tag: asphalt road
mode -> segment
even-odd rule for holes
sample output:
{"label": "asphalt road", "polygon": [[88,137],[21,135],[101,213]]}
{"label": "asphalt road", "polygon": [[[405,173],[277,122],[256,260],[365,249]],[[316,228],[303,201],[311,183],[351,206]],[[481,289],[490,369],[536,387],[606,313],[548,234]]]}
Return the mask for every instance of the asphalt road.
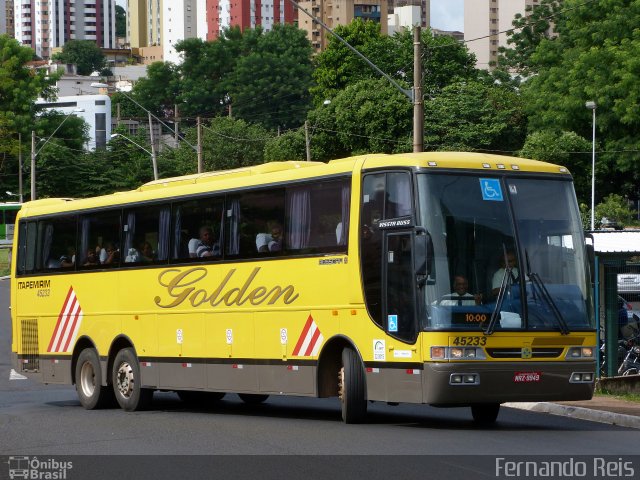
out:
{"label": "asphalt road", "polygon": [[[441,409],[418,405],[389,406],[385,404],[370,404],[368,424],[347,426],[341,422],[338,400],[271,396],[265,404],[257,406],[246,405],[235,395],[229,394],[221,401],[207,408],[186,407],[174,393],[156,393],[151,411],[130,413],[115,409],[87,411],[80,406],[73,386],[45,386],[26,380],[10,380],[10,325],[8,307],[9,281],[0,279],[0,456],[17,455],[160,455],[159,466],[166,455],[276,455],[315,456],[298,465],[296,460],[280,457],[280,465],[295,463],[297,469],[313,463],[328,474],[331,470],[330,464],[317,455],[367,455],[369,463],[381,458],[398,459],[405,455],[419,456],[442,455],[436,463],[431,456],[429,467],[445,473],[454,468],[464,467],[471,457],[463,461],[451,460],[464,455],[482,455],[494,462],[496,455],[543,456],[555,455],[612,456],[636,455],[638,451],[638,430],[525,411],[503,408],[494,427],[482,428],[473,424],[469,408]],[[337,463],[342,473],[356,467],[363,457],[342,457]],[[394,462],[385,461],[370,471],[380,473]],[[266,468],[248,476],[266,476]],[[640,459],[636,459],[636,472],[640,475]],[[0,463],[0,479],[6,473]],[[307,473],[305,478],[320,478]]]}

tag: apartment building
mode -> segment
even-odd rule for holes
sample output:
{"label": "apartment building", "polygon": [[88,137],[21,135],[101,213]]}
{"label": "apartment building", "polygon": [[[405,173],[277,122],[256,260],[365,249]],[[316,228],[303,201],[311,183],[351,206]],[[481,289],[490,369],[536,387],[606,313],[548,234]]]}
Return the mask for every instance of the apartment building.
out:
{"label": "apartment building", "polygon": [[[417,25],[414,18],[415,14],[415,7],[419,9],[419,25],[424,28],[429,27],[430,25],[430,8],[431,0],[388,0],[388,15],[399,15],[402,20],[407,20],[407,15],[411,15],[411,25]],[[414,7],[414,8],[407,9],[406,7]],[[409,10],[413,13],[408,14]]]}
{"label": "apartment building", "polygon": [[15,37],[14,22],[14,11],[13,0],[0,0],[0,34],[6,34],[11,37]]}
{"label": "apartment building", "polygon": [[476,55],[476,67],[484,69],[491,69],[493,63],[497,61],[498,55],[498,47],[507,45],[507,33],[500,33],[512,28],[512,22],[516,14],[527,15],[527,7],[534,8],[540,4],[540,0],[466,0],[464,4],[464,38],[470,51]]}
{"label": "apartment building", "polygon": [[68,40],[88,40],[95,41],[100,48],[116,48],[115,23],[115,0],[49,0],[45,1],[21,0],[14,0],[15,38],[20,42],[33,48],[38,56],[44,59],[50,58],[54,49],[63,47]]}
{"label": "apartment building", "polygon": [[207,40],[214,40],[219,37],[223,30],[236,25],[241,29],[261,27],[266,31],[271,30],[275,24],[294,24],[299,15],[292,3],[287,0],[206,0],[207,21],[208,25]]}
{"label": "apartment building", "polygon": [[[388,0],[306,0],[299,2],[301,6],[332,29],[339,25],[346,25],[358,18],[376,22],[380,24],[381,33],[388,34]],[[324,28],[300,11],[298,23],[299,27],[307,32],[307,36],[316,52],[321,52],[326,48],[330,34]]]}

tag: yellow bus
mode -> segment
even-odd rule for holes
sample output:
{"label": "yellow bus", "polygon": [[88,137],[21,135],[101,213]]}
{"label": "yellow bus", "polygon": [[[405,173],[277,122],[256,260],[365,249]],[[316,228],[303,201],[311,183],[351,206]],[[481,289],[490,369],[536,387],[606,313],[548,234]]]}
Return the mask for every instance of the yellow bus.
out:
{"label": "yellow bus", "polygon": [[75,384],[82,405],[89,410],[106,405],[114,398],[127,412],[147,408],[155,390],[176,391],[184,400],[214,401],[233,391],[247,402],[263,402],[270,394],[339,398],[345,423],[363,422],[369,401],[469,407],[476,422],[495,422],[502,402],[590,399],[593,393],[596,343],[588,261],[572,178],[564,167],[526,159],[453,152],[362,156],[328,162],[275,162],[251,167],[152,181],[133,191],[86,199],[44,199],[24,204],[17,219],[12,278],[13,365],[17,371],[45,383]]}

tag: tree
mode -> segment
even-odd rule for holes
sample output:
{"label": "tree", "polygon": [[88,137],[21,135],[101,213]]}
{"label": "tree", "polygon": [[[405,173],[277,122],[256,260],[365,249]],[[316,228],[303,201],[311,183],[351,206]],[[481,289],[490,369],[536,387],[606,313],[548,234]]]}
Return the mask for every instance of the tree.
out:
{"label": "tree", "polygon": [[106,68],[106,59],[101,50],[94,41],[88,40],[68,40],[64,45],[61,52],[53,55],[52,60],[67,64],[76,64],[78,75],[90,75],[93,71],[103,72]]}
{"label": "tree", "polygon": [[591,180],[589,175],[584,175],[591,170],[591,142],[573,132],[537,131],[528,135],[518,156],[559,164],[567,167],[574,176],[574,183],[578,201],[590,203]]}
{"label": "tree", "polygon": [[[147,67],[146,77],[140,78],[134,86],[130,96],[146,109],[151,112],[160,117],[165,116],[173,116],[174,109],[180,90],[180,76],[178,67],[170,62],[155,62]],[[134,111],[139,113],[140,109],[135,105]]]}
{"label": "tree", "polygon": [[18,183],[18,133],[22,133],[23,141],[23,147],[27,144],[35,112],[34,103],[37,97],[51,98],[58,75],[49,76],[46,71],[30,69],[27,65],[34,57],[33,49],[21,45],[16,40],[5,35],[0,35],[0,183],[1,191],[9,190],[16,191]]}
{"label": "tree", "polygon": [[640,0],[611,0],[585,3],[579,0],[564,0],[563,14],[554,18],[558,38],[542,40],[531,57],[532,67],[539,73],[523,85],[531,130],[573,131],[585,138],[591,138],[592,119],[591,112],[585,108],[585,101],[592,100],[597,104],[598,171],[596,192],[602,197],[610,193],[637,195],[637,186],[640,181],[640,171],[637,167],[637,152],[640,148],[638,104],[640,104],[640,83],[636,80],[640,67],[640,39],[637,20],[640,16]]}
{"label": "tree", "polygon": [[297,129],[288,131],[282,135],[271,138],[265,143],[264,156],[265,162],[289,160],[306,160],[306,146],[305,135],[303,129]]}
{"label": "tree", "polygon": [[[212,119],[209,125],[203,125],[202,142],[203,158],[205,171],[225,170],[264,163],[264,148],[271,135],[261,126],[249,124],[247,122],[226,117],[218,117]],[[161,155],[162,162],[168,165],[173,164],[180,174],[186,174],[197,173],[197,155],[193,148],[183,142],[176,150],[168,150]],[[197,143],[195,127],[186,131],[187,141],[193,145]]]}
{"label": "tree", "polygon": [[116,5],[115,10],[115,21],[116,37],[126,37],[126,11],[120,5]]}
{"label": "tree", "polygon": [[479,150],[510,153],[520,149],[524,140],[526,131],[526,119],[524,115],[522,102],[517,92],[505,86],[473,81],[465,81],[446,86],[439,95],[425,102],[425,150]]}
{"label": "tree", "polygon": [[610,194],[599,204],[595,208],[595,220],[599,229],[602,224],[604,218],[614,222],[621,226],[632,224],[633,214],[634,214],[629,207],[628,203],[622,196],[615,194]]}

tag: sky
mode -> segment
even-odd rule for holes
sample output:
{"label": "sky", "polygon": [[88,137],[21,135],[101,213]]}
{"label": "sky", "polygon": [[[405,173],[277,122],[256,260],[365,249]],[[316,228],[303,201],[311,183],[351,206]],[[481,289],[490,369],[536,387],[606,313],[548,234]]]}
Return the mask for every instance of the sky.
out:
{"label": "sky", "polygon": [[[463,31],[463,8],[464,0],[431,0],[431,26],[443,30],[454,30]],[[116,3],[126,9],[126,0],[116,0]]]}
{"label": "sky", "polygon": [[439,29],[452,31],[456,30],[462,32],[464,24],[463,10],[464,0],[431,0],[431,27]]}

